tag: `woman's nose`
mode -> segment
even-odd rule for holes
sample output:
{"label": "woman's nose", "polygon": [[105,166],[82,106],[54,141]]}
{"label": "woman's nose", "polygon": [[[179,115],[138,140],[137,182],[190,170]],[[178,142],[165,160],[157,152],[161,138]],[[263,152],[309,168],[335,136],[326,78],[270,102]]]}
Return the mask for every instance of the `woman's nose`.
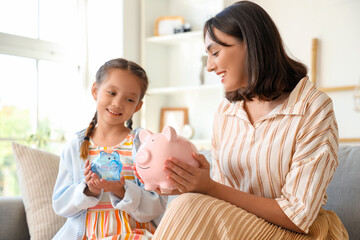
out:
{"label": "woman's nose", "polygon": [[207,71],[209,72],[214,71],[214,64],[212,59],[210,58],[212,57],[208,57],[207,60]]}

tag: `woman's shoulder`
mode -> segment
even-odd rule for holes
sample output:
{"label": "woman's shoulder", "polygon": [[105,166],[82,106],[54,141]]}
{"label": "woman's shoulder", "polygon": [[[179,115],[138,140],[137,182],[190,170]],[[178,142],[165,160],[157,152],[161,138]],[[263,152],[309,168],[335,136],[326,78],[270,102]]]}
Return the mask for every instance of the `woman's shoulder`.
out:
{"label": "woman's shoulder", "polygon": [[315,84],[311,81],[308,78],[306,81],[306,87],[308,88],[306,93],[307,93],[306,101],[307,101],[309,106],[311,106],[311,105],[320,107],[321,106],[324,104],[328,104],[331,103],[332,105],[332,99],[324,92],[317,88]]}
{"label": "woman's shoulder", "polygon": [[328,104],[332,102],[331,98],[325,93],[318,89],[314,83],[308,78],[310,77],[306,77],[302,79],[301,79],[298,84],[295,88],[291,93],[289,97],[288,105],[293,105],[293,108],[296,108],[297,105],[302,107],[300,108],[304,110],[304,111],[309,108],[316,108],[320,107],[324,104]]}
{"label": "woman's shoulder", "polygon": [[219,104],[217,109],[216,111],[218,115],[235,115],[239,109],[243,108],[243,101],[229,101],[228,99],[224,98]]}

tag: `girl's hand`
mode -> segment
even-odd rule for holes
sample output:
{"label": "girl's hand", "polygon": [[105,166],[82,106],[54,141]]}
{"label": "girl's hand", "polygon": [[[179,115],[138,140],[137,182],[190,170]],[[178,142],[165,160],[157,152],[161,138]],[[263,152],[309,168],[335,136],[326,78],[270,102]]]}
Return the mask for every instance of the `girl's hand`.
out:
{"label": "girl's hand", "polygon": [[87,186],[84,191],[84,194],[88,196],[98,196],[101,192],[101,188],[98,184],[99,180],[100,180],[97,174],[96,174],[91,171],[91,167],[89,161],[90,160],[86,160],[84,173],[86,184],[87,182]]}
{"label": "girl's hand", "polygon": [[165,171],[169,178],[180,193],[192,192],[196,192],[206,194],[208,193],[212,186],[213,181],[210,177],[210,165],[206,159],[204,155],[200,154],[193,153],[193,158],[198,161],[200,165],[199,167],[195,167],[185,163],[173,158],[167,159],[165,162]]}
{"label": "girl's hand", "polygon": [[100,179],[99,182],[99,187],[100,185],[102,189],[103,187],[104,192],[111,192],[113,193],[120,198],[124,198],[125,192],[124,183],[125,185],[125,179],[122,175],[119,181],[108,181],[104,179]]}

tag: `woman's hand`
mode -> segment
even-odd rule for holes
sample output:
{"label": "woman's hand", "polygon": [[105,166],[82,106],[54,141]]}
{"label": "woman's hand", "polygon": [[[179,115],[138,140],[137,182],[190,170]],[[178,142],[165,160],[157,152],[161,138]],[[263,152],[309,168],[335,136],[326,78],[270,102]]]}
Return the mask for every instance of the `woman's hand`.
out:
{"label": "woman's hand", "polygon": [[87,186],[84,191],[84,194],[88,196],[92,196],[97,197],[101,192],[101,186],[98,185],[99,178],[96,174],[91,171],[91,168],[89,160],[86,160],[84,173],[86,184],[87,182]]}
{"label": "woman's hand", "polygon": [[164,171],[167,173],[168,177],[172,182],[175,187],[177,188],[179,193],[194,192],[202,193],[206,195],[213,185],[213,181],[210,177],[210,165],[203,154],[193,153],[193,158],[198,161],[200,165],[199,167],[195,167],[185,163],[173,158],[167,159],[165,162],[165,167]]}

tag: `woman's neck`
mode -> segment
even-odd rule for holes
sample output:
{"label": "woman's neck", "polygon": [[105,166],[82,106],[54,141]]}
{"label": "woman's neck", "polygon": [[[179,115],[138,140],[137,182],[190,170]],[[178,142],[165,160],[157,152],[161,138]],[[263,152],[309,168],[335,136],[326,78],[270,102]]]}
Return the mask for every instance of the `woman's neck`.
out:
{"label": "woman's neck", "polygon": [[130,132],[131,130],[128,128],[124,126],[114,127],[115,126],[107,127],[103,126],[99,123],[94,130],[94,131],[91,137],[93,142],[98,146],[106,147],[110,147],[115,146],[124,140]]}
{"label": "woman's neck", "polygon": [[280,104],[281,104],[289,97],[289,93],[284,93],[286,94],[283,94],[278,98],[274,100],[270,101],[264,101],[260,100],[257,98],[255,98],[251,101],[244,101],[244,108],[248,116],[250,122],[253,124],[260,119],[264,117],[268,114],[276,107]]}

